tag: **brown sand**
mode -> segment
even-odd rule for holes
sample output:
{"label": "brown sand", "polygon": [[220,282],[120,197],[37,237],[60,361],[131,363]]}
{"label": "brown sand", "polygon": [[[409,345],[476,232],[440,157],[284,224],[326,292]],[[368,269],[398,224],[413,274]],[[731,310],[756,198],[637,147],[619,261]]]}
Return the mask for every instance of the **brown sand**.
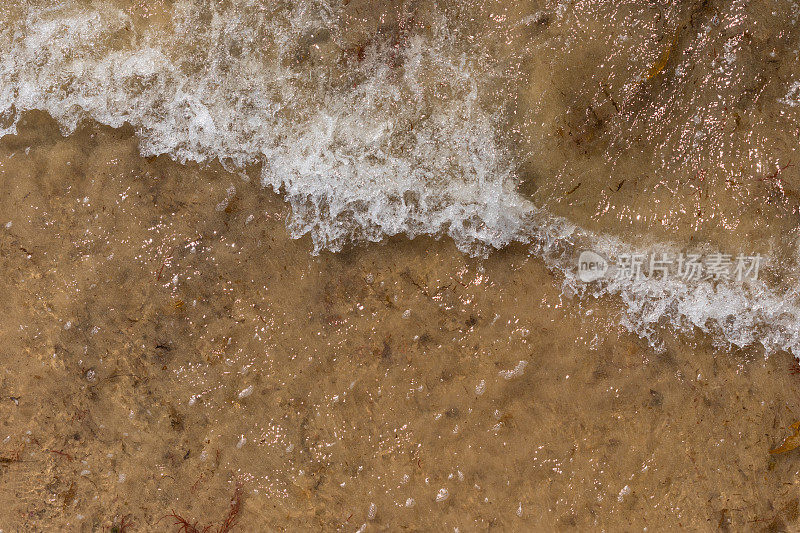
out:
{"label": "brown sand", "polygon": [[172,530],[173,512],[201,525],[222,523],[238,484],[242,488],[237,530],[392,530],[526,530],[574,527],[611,530],[658,529],[797,529],[797,454],[769,455],[800,417],[800,377],[790,373],[791,356],[715,349],[706,338],[670,339],[660,354],[615,325],[614,301],[580,303],[559,297],[558,280],[521,247],[500,251],[483,260],[466,258],[448,241],[394,239],[382,245],[358,246],[339,254],[309,255],[310,243],[286,238],[284,205],[274,194],[225,172],[138,157],[132,133],[89,125],[65,139],[46,115],[29,114],[19,135],[0,142],[1,223],[0,247],[4,277],[0,347],[3,360],[0,449],[0,523],[4,531],[118,530],[124,518],[132,531]]}
{"label": "brown sand", "polygon": [[[576,301],[560,295],[560,280],[520,245],[471,260],[447,240],[398,238],[312,257],[310,240],[289,240],[282,198],[258,185],[258,169],[249,169],[250,182],[222,170],[140,157],[134,132],[86,124],[66,139],[44,113],[27,113],[18,134],[0,140],[0,358],[0,529],[4,531],[178,531],[177,515],[202,528],[235,519],[235,530],[508,531],[575,528],[612,530],[798,530],[798,451],[771,455],[800,417],[800,368],[790,355],[721,348],[704,336],[668,338],[660,352],[618,326],[619,301]],[[520,163],[520,189],[537,203],[586,227],[634,241],[708,242],[729,253],[762,251],[789,257],[796,241],[800,175],[796,153],[800,111],[776,104],[796,71],[798,36],[790,3],[749,2],[733,9],[721,1],[625,4],[583,0],[570,3],[561,19],[553,2],[445,2],[439,7],[482,47],[501,77],[485,105],[501,110],[506,122],[500,134]],[[297,54],[298,72],[342,68],[342,54],[355,54],[380,33],[399,42],[408,31],[425,32],[434,4],[351,1],[343,11],[338,41],[322,36]],[[172,3],[118,0],[141,31],[149,25],[169,32]],[[725,46],[736,53],[735,71],[725,71]],[[298,93],[313,101],[315,85],[298,83]],[[192,41],[174,55],[192,57]],[[331,84],[353,81],[333,74]]]}

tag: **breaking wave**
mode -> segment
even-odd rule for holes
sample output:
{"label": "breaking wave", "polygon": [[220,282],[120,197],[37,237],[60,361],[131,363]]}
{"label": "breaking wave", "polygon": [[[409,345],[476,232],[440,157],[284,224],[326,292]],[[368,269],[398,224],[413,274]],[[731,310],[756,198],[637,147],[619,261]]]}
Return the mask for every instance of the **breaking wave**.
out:
{"label": "breaking wave", "polygon": [[402,17],[389,29],[381,27],[351,37],[338,32],[339,8],[320,1],[263,4],[240,0],[216,8],[212,2],[177,2],[165,16],[145,25],[111,3],[64,2],[43,7],[3,8],[0,29],[0,136],[14,134],[22,111],[44,110],[57,120],[66,135],[87,118],[117,128],[127,123],[136,129],[143,156],[166,154],[180,162],[217,160],[233,171],[260,164],[262,183],[282,194],[292,207],[287,227],[294,238],[310,234],[315,252],[338,249],[352,241],[378,241],[394,234],[450,236],[462,251],[476,255],[517,242],[526,244],[552,268],[562,272],[564,292],[581,297],[615,295],[623,302],[622,324],[658,345],[660,329],[699,329],[714,334],[723,344],[738,346],[761,345],[768,352],[784,349],[800,356],[800,311],[796,289],[777,291],[761,281],[688,283],[677,279],[641,280],[611,279],[585,284],[577,279],[574,266],[579,250],[592,249],[613,257],[630,250],[619,240],[590,233],[537,207],[517,192],[513,156],[496,137],[500,113],[484,101],[496,80],[491,61],[442,18],[428,21],[424,32],[406,32]]}

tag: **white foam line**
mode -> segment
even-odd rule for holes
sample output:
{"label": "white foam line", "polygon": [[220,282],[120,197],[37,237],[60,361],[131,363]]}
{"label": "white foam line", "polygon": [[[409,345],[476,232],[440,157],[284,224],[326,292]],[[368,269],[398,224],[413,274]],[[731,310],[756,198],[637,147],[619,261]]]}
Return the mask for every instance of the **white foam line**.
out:
{"label": "white foam line", "polygon": [[[617,240],[588,232],[533,206],[516,192],[512,158],[495,140],[497,119],[478,102],[487,66],[462,50],[464,45],[445,25],[433,23],[433,37],[413,36],[402,44],[402,76],[386,57],[397,51],[376,45],[366,49],[364,59],[349,66],[346,74],[352,76],[352,88],[337,88],[332,79],[291,66],[305,32],[330,27],[335,18],[329,5],[316,1],[312,10],[302,3],[286,13],[262,13],[246,0],[232,1],[229,11],[211,13],[210,23],[200,21],[193,4],[178,1],[174,16],[177,31],[137,34],[127,14],[99,1],[90,8],[68,0],[47,9],[27,7],[23,19],[0,20],[0,135],[15,134],[19,113],[34,109],[48,112],[68,135],[86,118],[114,127],[128,123],[135,127],[144,156],[166,154],[181,162],[218,160],[231,169],[261,162],[263,184],[281,192],[293,208],[288,228],[293,237],[310,234],[316,250],[337,250],[351,241],[379,241],[392,234],[450,236],[463,252],[478,255],[514,242],[529,243],[532,252],[563,275],[563,293],[580,297],[615,296],[625,307],[620,323],[658,346],[660,331],[700,329],[733,346],[762,345],[767,353],[785,349],[800,357],[800,309],[795,288],[779,294],[762,282],[687,283],[681,280],[602,280],[587,285],[577,280],[574,269],[578,251],[588,248],[611,256],[634,252]],[[186,52],[186,40],[192,41],[191,53]]]}

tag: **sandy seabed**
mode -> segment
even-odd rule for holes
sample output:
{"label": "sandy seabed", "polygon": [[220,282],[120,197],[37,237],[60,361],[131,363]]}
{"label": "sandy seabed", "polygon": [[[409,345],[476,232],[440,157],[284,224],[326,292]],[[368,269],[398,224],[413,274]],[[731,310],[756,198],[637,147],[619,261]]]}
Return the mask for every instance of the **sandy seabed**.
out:
{"label": "sandy seabed", "polygon": [[667,338],[660,352],[618,326],[614,299],[581,302],[560,296],[559,280],[521,246],[495,252],[485,259],[466,258],[447,240],[398,238],[313,257],[309,240],[289,240],[285,227],[287,208],[276,194],[219,169],[179,165],[166,158],[141,158],[132,132],[88,124],[66,139],[46,114],[28,114],[19,134],[0,142],[0,257],[3,275],[0,319],[0,526],[3,530],[142,531],[178,529],[176,515],[202,527],[232,519],[238,531],[288,530],[529,530],[573,527],[610,530],[659,529],[797,530],[799,470],[796,453],[769,455],[800,417],[800,376],[793,374],[791,355],[716,349],[706,337]]}

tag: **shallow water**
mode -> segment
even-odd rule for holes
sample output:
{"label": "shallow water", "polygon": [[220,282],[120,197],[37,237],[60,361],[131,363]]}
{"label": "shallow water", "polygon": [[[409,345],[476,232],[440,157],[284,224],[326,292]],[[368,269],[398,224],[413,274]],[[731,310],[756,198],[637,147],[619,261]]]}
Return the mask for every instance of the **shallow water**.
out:
{"label": "shallow water", "polygon": [[[794,529],[798,518],[794,453],[771,455],[798,419],[796,362],[800,339],[795,272],[797,212],[797,6],[792,3],[500,3],[369,3],[204,2],[13,4],[1,7],[0,112],[0,259],[6,279],[0,327],[3,373],[0,528],[94,530],[130,524],[134,530],[170,529],[177,514],[202,525],[220,524],[236,501],[238,529],[382,530],[584,528]],[[606,279],[584,284],[575,273],[577,255],[587,248],[614,258],[632,251],[760,253],[768,260],[758,280]]]}

